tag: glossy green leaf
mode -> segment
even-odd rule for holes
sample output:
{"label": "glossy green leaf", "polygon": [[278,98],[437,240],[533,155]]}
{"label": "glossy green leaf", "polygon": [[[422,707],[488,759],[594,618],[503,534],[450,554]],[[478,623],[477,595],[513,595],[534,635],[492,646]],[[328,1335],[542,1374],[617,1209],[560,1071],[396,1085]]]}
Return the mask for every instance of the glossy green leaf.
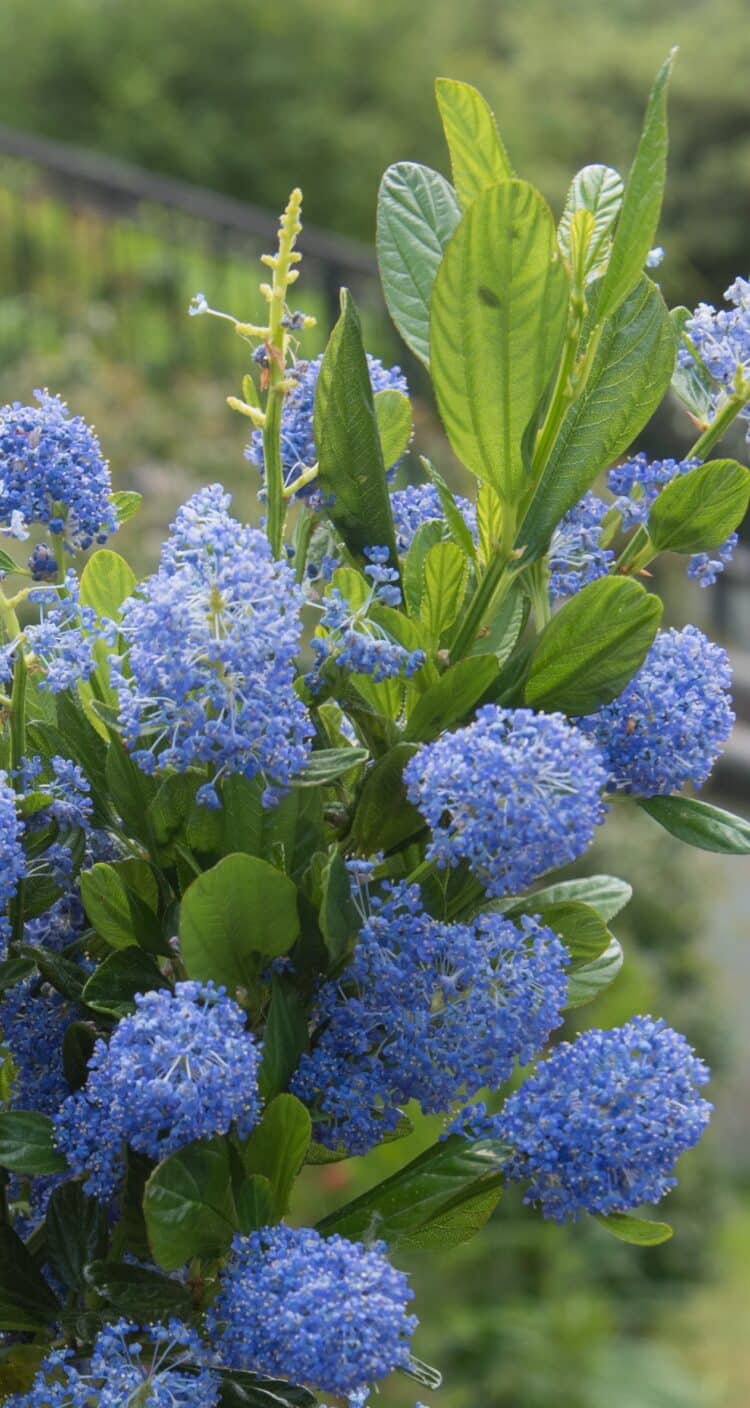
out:
{"label": "glossy green leaf", "polygon": [[88,1074],[88,1063],[92,1055],[97,1038],[96,1030],[91,1022],[73,1021],[66,1027],[63,1037],[62,1048],[63,1070],[66,1079],[73,1092],[81,1088],[86,1082]]}
{"label": "glossy green leaf", "polygon": [[625,881],[609,875],[595,875],[574,880],[561,882],[547,886],[522,899],[503,905],[504,911],[511,917],[517,913],[531,913],[535,904],[542,907],[570,901],[581,901],[594,909],[605,922],[616,916],[629,902],[632,897],[632,887]]}
{"label": "glossy green leaf", "polygon": [[51,1194],[45,1218],[45,1229],[47,1258],[52,1270],[67,1288],[81,1292],[87,1288],[86,1270],[90,1263],[104,1257],[109,1237],[109,1226],[105,1207],[95,1199],[86,1195],[80,1183],[70,1181],[54,1189]]}
{"label": "glossy green leaf", "polygon": [[308,1018],[304,997],[294,985],[278,975],[274,975],[272,981],[272,995],[263,1039],[262,1058],[258,1076],[259,1088],[264,1099],[269,1101],[276,1095],[285,1090],[302,1054],[309,1047]]}
{"label": "glossy green leaf", "polygon": [[[566,416],[517,537],[517,546],[525,548],[524,562],[532,560],[546,550],[555,527],[564,514],[583,497],[601,471],[610,466],[631,444],[655,411],[669,388],[675,357],[675,342],[667,308],[657,287],[645,276],[602,328],[585,388]],[[586,339],[593,333],[597,320],[595,298],[591,299],[595,308],[587,325]]]}
{"label": "glossy green leaf", "polygon": [[61,1172],[67,1168],[66,1160],[56,1148],[53,1137],[53,1122],[48,1116],[34,1111],[19,1110],[0,1113],[0,1166],[18,1174],[43,1175]]}
{"label": "glossy green leaf", "polygon": [[293,781],[293,787],[322,787],[334,782],[348,773],[354,768],[363,766],[369,756],[367,748],[349,747],[318,750],[310,754],[304,769]]}
{"label": "glossy green leaf", "polygon": [[149,820],[149,809],[159,789],[159,784],[156,779],[145,774],[133,761],[118,736],[110,735],[110,741],[106,762],[106,777],[108,790],[114,805],[129,833],[150,848],[153,843]]}
{"label": "glossy green leaf", "polygon": [[268,1178],[260,1174],[253,1174],[242,1182],[235,1194],[237,1216],[240,1232],[245,1236],[264,1227],[272,1225],[277,1219],[274,1210],[274,1190]]}
{"label": "glossy green leaf", "polygon": [[719,547],[744,519],[750,500],[750,470],[733,460],[710,460],[677,477],[661,491],[650,510],[647,527],[652,544],[657,552],[699,553]]}
{"label": "glossy green leaf", "polygon": [[618,220],[599,303],[599,318],[610,318],[632,291],[640,279],[647,255],[653,245],[658,226],[665,183],[668,141],[667,126],[667,88],[673,57],[672,52],[659,71],[648,102],[640,141],[626,184],[621,213]]}
{"label": "glossy green leaf", "polygon": [[219,1408],[314,1408],[316,1400],[308,1390],[285,1381],[267,1378],[247,1371],[220,1369],[221,1389]]}
{"label": "glossy green leaf", "polygon": [[125,1016],[135,1010],[135,994],[168,987],[168,983],[155,962],[136,945],[113,953],[98,966],[86,983],[81,998],[91,1009],[120,1017]]}
{"label": "glossy green leaf", "polygon": [[364,561],[364,548],[383,545],[389,549],[393,564],[398,562],[385,469],[359,317],[352,298],[346,290],[342,290],[340,317],[332,332],[323,357],[316,387],[314,417],[314,433],[319,462],[318,486],[326,498],[334,497],[327,511],[349,550],[355,558]]}
{"label": "glossy green leaf", "polygon": [[143,496],[135,491],[116,491],[111,496],[111,501],[115,509],[119,527],[134,517],[139,510],[142,503]]}
{"label": "glossy green leaf", "polygon": [[454,542],[443,542],[432,545],[425,557],[423,572],[423,586],[420,604],[420,618],[432,639],[437,643],[456,621],[464,599],[468,572],[467,560],[460,548]]}
{"label": "glossy green leaf", "polygon": [[314,901],[317,907],[320,930],[332,964],[339,964],[353,949],[360,924],[360,918],[351,894],[351,880],[347,866],[338,848],[333,847],[328,854],[321,855],[317,871]]}
{"label": "glossy green leaf", "polygon": [[[135,576],[128,563],[118,554],[109,549],[103,548],[95,552],[88,561],[81,575],[80,586],[80,600],[82,606],[92,607],[100,619],[119,620],[122,604],[133,592],[137,584]],[[116,695],[110,685],[110,665],[111,647],[105,642],[97,639],[92,647],[97,663],[95,675],[99,694],[107,704],[116,704]],[[90,705],[93,695],[91,683],[83,680],[79,686],[82,699]],[[97,723],[92,719],[99,732]]]}
{"label": "glossy green leaf", "polygon": [[697,848],[725,854],[738,855],[750,854],[750,824],[746,820],[718,807],[690,797],[677,795],[638,799],[640,807],[665,829],[678,839]]}
{"label": "glossy green leaf", "polygon": [[140,894],[130,888],[118,867],[110,863],[100,862],[80,875],[81,896],[89,922],[112,947],[122,949],[140,942],[143,929],[148,929],[151,934],[158,930],[156,916],[145,898],[154,899],[157,893],[150,868],[140,861],[138,873],[133,877],[139,885]]}
{"label": "glossy green leaf", "polygon": [[299,934],[296,887],[289,878],[264,860],[242,853],[227,857],[195,880],[184,895],[180,912],[180,937],[182,957],[187,974],[194,979],[225,984],[230,992],[252,984],[265,960],[287,953]]}
{"label": "glossy green leaf", "polygon": [[403,770],[408,760],[417,750],[415,744],[403,742],[396,745],[378,761],[366,776],[359,797],[352,828],[352,844],[359,853],[372,854],[379,850],[388,850],[424,829],[425,823],[417,809],[408,802],[403,781]]}
{"label": "glossy green leaf", "polygon": [[293,1184],[304,1162],[311,1141],[311,1118],[305,1106],[293,1094],[278,1094],[268,1105],[260,1121],[242,1147],[241,1156],[246,1175],[261,1174],[270,1181],[273,1195],[271,1207],[274,1221],[286,1214]]}
{"label": "glossy green leaf", "polygon": [[560,710],[571,715],[584,715],[615,699],[641,666],[655,638],[663,608],[661,601],[633,580],[625,578],[603,578],[588,585],[567,602],[542,631],[535,648],[524,687],[524,702],[538,710]]}
{"label": "glossy green leaf", "polygon": [[410,162],[402,162],[388,168],[382,179],[378,197],[377,218],[377,256],[384,295],[391,318],[408,347],[425,365],[429,367],[429,311],[433,284],[444,250],[460,219],[460,206],[453,189],[443,176],[427,167]]}
{"label": "glossy green leaf", "polygon": [[623,952],[618,940],[612,937],[606,949],[597,957],[588,962],[577,967],[569,975],[566,1007],[570,1009],[581,1006],[591,1001],[613,982],[620,972],[623,962]]}
{"label": "glossy green leaf", "polygon": [[611,232],[621,208],[624,188],[622,179],[617,171],[604,165],[587,165],[575,175],[568,192],[558,231],[560,245],[566,257],[570,258],[571,251],[570,236],[573,217],[579,211],[589,211],[594,219],[593,231],[587,250],[583,273],[589,273],[602,263],[607,253]]}
{"label": "glossy green leaf", "polygon": [[7,1224],[0,1224],[0,1331],[38,1331],[56,1319],[60,1309],[59,1303],[49,1288],[45,1279],[20,1237]]}
{"label": "glossy green leaf", "polygon": [[506,501],[516,501],[525,482],[523,439],[557,365],[566,326],[569,288],[566,271],[558,250],[552,215],[542,197],[528,183],[512,180],[485,190],[468,208],[447,248],[434,284],[431,308],[431,369],[438,407],[455,454],[480,480],[490,483]]}
{"label": "glossy green leaf", "polygon": [[611,1234],[620,1240],[639,1246],[652,1246],[659,1245],[669,1240],[674,1233],[670,1224],[664,1222],[647,1220],[629,1214],[612,1213],[610,1214],[596,1214],[594,1219]]}
{"label": "glossy green leaf", "polygon": [[132,1320],[149,1322],[167,1319],[173,1316],[180,1318],[190,1317],[192,1307],[192,1297],[189,1287],[173,1279],[139,1266],[99,1260],[88,1266],[86,1280],[122,1315]]}
{"label": "glossy green leaf", "polygon": [[410,614],[415,618],[419,615],[424,585],[424,571],[426,558],[431,548],[444,541],[444,526],[437,520],[429,520],[419,525],[415,533],[407,553],[403,571],[405,600]]}
{"label": "glossy green leaf", "polygon": [[191,1144],[159,1163],[147,1181],[144,1200],[144,1212],[149,1243],[155,1261],[166,1271],[175,1270],[194,1258],[215,1258],[225,1253],[238,1226],[230,1179],[229,1155],[226,1142],[218,1139]]}
{"label": "glossy green leaf", "polygon": [[447,670],[418,700],[408,719],[405,736],[408,741],[428,741],[460,722],[468,715],[497,677],[499,666],[496,655],[480,655],[460,661]]}
{"label": "glossy green leaf", "polygon": [[435,86],[437,103],[449,150],[454,183],[461,205],[466,208],[485,188],[513,177],[513,171],[491,110],[479,91],[469,84],[449,78],[437,78]]}
{"label": "glossy green leaf", "polygon": [[387,471],[396,465],[408,448],[413,430],[411,403],[406,395],[394,388],[386,388],[374,394],[373,401],[384,464]]}
{"label": "glossy green leaf", "polygon": [[565,945],[575,966],[582,966],[599,957],[608,947],[612,937],[605,923],[594,908],[580,900],[566,899],[547,904],[541,904],[538,896],[531,896],[526,913],[539,915],[543,923],[557,933]]}

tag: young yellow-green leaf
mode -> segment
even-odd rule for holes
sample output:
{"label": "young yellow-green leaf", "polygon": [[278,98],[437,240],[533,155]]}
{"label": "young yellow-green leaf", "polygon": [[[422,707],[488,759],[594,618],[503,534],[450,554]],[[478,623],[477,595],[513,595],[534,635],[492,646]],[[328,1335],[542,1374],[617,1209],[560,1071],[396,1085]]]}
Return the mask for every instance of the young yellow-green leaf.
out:
{"label": "young yellow-green leaf", "polygon": [[252,984],[264,960],[284,954],[292,947],[299,933],[296,886],[287,876],[262,859],[239,853],[227,857],[193,881],[183,897],[180,909],[180,939],[183,962],[188,976],[202,982],[211,980],[226,985],[229,991]]}
{"label": "young yellow-green leaf", "polygon": [[423,587],[420,605],[420,617],[430,635],[435,642],[453,625],[458,616],[464,597],[468,572],[467,560],[459,547],[454,542],[440,542],[430,548],[424,561]]}
{"label": "young yellow-green leaf", "polygon": [[601,291],[598,308],[599,317],[603,320],[612,316],[638,283],[649,251],[653,245],[658,225],[665,183],[668,141],[666,104],[668,83],[674,55],[674,50],[659,71],[648,102],[640,142],[626,184],[622,206]]}
{"label": "young yellow-green leaf", "polygon": [[587,247],[583,270],[586,275],[604,261],[610,234],[622,205],[623,183],[618,171],[603,165],[588,165],[578,172],[570,186],[558,230],[560,246],[567,258],[571,258],[571,226],[576,212],[589,211],[593,217],[593,230]]}
{"label": "young yellow-green leaf", "polygon": [[397,329],[412,352],[429,368],[429,312],[433,283],[446,246],[460,219],[461,209],[453,189],[443,176],[429,168],[410,162],[402,162],[388,168],[381,182],[378,199],[377,224],[377,256],[386,304]]}
{"label": "young yellow-green leaf", "polygon": [[669,551],[688,554],[704,552],[719,547],[744,519],[750,499],[750,470],[732,459],[709,461],[676,478],[663,489],[652,506],[647,525],[650,539],[656,552]]}
{"label": "young yellow-green leaf", "polygon": [[663,609],[662,601],[631,579],[610,577],[590,583],[566,603],[543,630],[536,644],[524,687],[524,703],[538,710],[560,710],[570,715],[587,714],[616,698],[640,667],[655,637]]}
{"label": "young yellow-green leaf", "polygon": [[750,822],[725,810],[694,798],[678,795],[669,795],[638,799],[641,808],[671,834],[685,843],[701,849],[724,854],[743,855],[750,854]]}
{"label": "young yellow-green leaf", "polygon": [[411,438],[413,427],[411,404],[407,396],[394,388],[387,388],[373,395],[374,405],[384,464],[387,470],[395,466],[407,449]]}
{"label": "young yellow-green leaf", "polygon": [[[92,555],[83,570],[80,583],[80,600],[82,605],[94,608],[100,619],[119,620],[122,604],[133,592],[137,584],[135,576],[128,563],[118,554],[108,549],[100,549]],[[96,640],[92,649],[97,663],[95,674],[100,697],[108,704],[116,705],[117,697],[110,685],[110,665],[111,647],[104,641]],[[109,738],[100,720],[90,709],[93,696],[92,685],[85,679],[78,686],[88,719],[101,736]]]}
{"label": "young yellow-green leaf", "polygon": [[510,180],[482,192],[467,210],[446,250],[434,284],[431,307],[431,370],[439,410],[456,456],[481,480],[492,485],[506,502],[517,501],[526,480],[522,441],[557,365],[566,327],[569,286],[549,208],[536,190],[525,182]]}
{"label": "young yellow-green leaf", "polygon": [[476,560],[476,548],[471,530],[445,480],[426,457],[420,455],[420,462],[436,490],[447,526],[453,539],[469,559]]}
{"label": "young yellow-green leaf", "polygon": [[652,1246],[659,1245],[672,1238],[673,1228],[667,1223],[639,1218],[630,1214],[618,1213],[595,1214],[595,1220],[611,1234],[620,1240],[639,1246]]}
{"label": "young yellow-green leaf", "polygon": [[481,563],[486,567],[495,555],[502,540],[503,526],[503,505],[498,495],[489,483],[484,482],[479,487],[477,497],[477,522],[479,537],[479,555]]}
{"label": "young yellow-green leaf", "polygon": [[111,495],[111,502],[115,509],[119,527],[128,522],[139,511],[143,497],[140,493],[133,491],[117,491]]}
{"label": "young yellow-green leaf", "polygon": [[449,150],[454,184],[461,204],[465,209],[485,188],[513,177],[513,172],[508,155],[498,131],[494,116],[485,99],[472,85],[454,79],[438,78],[435,85],[437,103]]}

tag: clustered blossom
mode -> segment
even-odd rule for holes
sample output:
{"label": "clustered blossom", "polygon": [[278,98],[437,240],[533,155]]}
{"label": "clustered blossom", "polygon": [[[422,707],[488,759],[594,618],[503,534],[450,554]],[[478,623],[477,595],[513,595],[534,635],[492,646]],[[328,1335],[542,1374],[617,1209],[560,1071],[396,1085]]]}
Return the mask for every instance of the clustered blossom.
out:
{"label": "clustered blossom", "polygon": [[323,633],[314,636],[311,646],[317,658],[317,670],[307,681],[316,689],[321,669],[329,661],[352,674],[368,674],[377,682],[401,676],[409,678],[424,665],[425,655],[421,649],[410,650],[394,637],[383,623],[369,614],[373,606],[398,606],[401,601],[398,571],[389,565],[389,553],[386,547],[372,547],[364,550],[368,563],[363,572],[370,582],[370,590],[358,605],[353,606],[336,585],[325,596],[319,626]]}
{"label": "clustered blossom", "polygon": [[76,1016],[75,1009],[57,992],[33,978],[27,978],[4,992],[0,998],[0,1045],[10,1054],[13,1063],[12,1108],[34,1110],[51,1116],[71,1092],[64,1073],[62,1047],[64,1032]]}
{"label": "clustered blossom", "polygon": [[650,797],[680,790],[688,782],[699,788],[707,779],[735,721],[730,699],[731,669],[725,649],[709,641],[696,627],[686,626],[681,632],[673,629],[659,633],[641,669],[615,701],[579,721],[579,727],[594,739],[606,760],[610,788]]}
{"label": "clustered blossom", "polygon": [[697,1143],[709,1119],[712,1106],[698,1094],[711,1075],[684,1038],[661,1021],[639,1016],[622,1027],[608,1030],[593,1029],[580,1034],[573,1043],[562,1043],[507,1100],[502,1113],[493,1120],[494,1132],[515,1150],[508,1175],[527,1182],[526,1202],[539,1203],[543,1216],[561,1223],[584,1212],[626,1212],[644,1203],[657,1202],[676,1182],[672,1170],[678,1157]]}
{"label": "clustered blossom", "polygon": [[27,626],[24,632],[26,646],[44,672],[39,682],[40,688],[56,694],[76,687],[79,681],[89,679],[96,667],[95,645],[102,633],[95,610],[80,603],[80,581],[72,569],[65,576],[64,591],[51,587],[41,587],[30,593],[30,600],[41,608],[38,623]]}
{"label": "clustered blossom", "polygon": [[116,512],[110,500],[112,480],[96,434],[80,417],[72,417],[63,400],[44,391],[35,391],[36,405],[25,406],[18,402],[0,408],[0,530],[20,539],[26,538],[33,523],[45,525],[53,534],[62,535],[67,548],[75,552],[105,541],[117,528]]}
{"label": "clustered blossom", "polygon": [[66,758],[55,756],[45,762],[38,756],[24,758],[18,772],[18,779],[25,792],[38,804],[26,822],[26,834],[30,840],[53,827],[49,842],[29,866],[29,875],[35,874],[40,867],[51,874],[56,883],[64,885],[71,877],[73,866],[71,847],[82,831],[88,832],[93,806],[90,796],[90,783],[79,766]]}
{"label": "clustered blossom", "polygon": [[372,913],[365,919],[351,963],[337,980],[322,984],[314,1010],[320,1032],[310,1055],[303,1055],[291,1088],[314,1108],[317,1138],[331,1148],[345,1147],[349,1153],[363,1154],[397,1126],[401,1104],[417,1099],[426,1113],[443,1112],[484,1085],[499,1085],[509,1077],[516,1059],[526,1062],[536,1054],[560,1021],[567,994],[567,953],[556,934],[527,916],[515,923],[489,912],[463,924],[441,922],[424,911],[418,887],[400,884],[369,900]]}
{"label": "clustered blossom", "polygon": [[0,771],[0,950],[4,950],[9,928],[6,911],[9,903],[15,896],[18,885],[26,873],[26,862],[22,843],[23,825],[17,815],[15,794],[8,783],[6,774]]}
{"label": "clustered blossom", "polygon": [[403,769],[408,795],[433,830],[426,854],[440,869],[466,862],[492,897],[523,889],[547,870],[573,861],[586,850],[606,812],[601,796],[608,775],[597,747],[562,715],[537,713],[527,709],[510,710],[489,704],[478,711],[475,722],[422,747]]}
{"label": "clustered blossom", "polygon": [[565,514],[553,533],[549,551],[548,562],[550,574],[550,596],[553,601],[573,595],[589,583],[607,575],[614,560],[614,552],[601,544],[604,533],[603,521],[612,507],[588,491],[583,499]]}
{"label": "clustered blossom", "polygon": [[234,1240],[231,1255],[221,1278],[219,1293],[206,1316],[209,1333],[223,1361],[232,1367],[286,1378],[350,1399],[409,1361],[409,1341],[418,1322],[406,1309],[413,1295],[405,1275],[388,1263],[383,1242],[372,1241],[367,1247],[336,1235],[325,1238],[312,1228],[295,1228],[279,1225]]}
{"label": "clustered blossom", "polygon": [[[418,529],[426,522],[433,521],[444,523],[445,517],[437,488],[431,482],[407,487],[393,492],[390,497],[391,508],[399,553],[406,554]],[[455,502],[475,542],[478,535],[476,507],[470,501],[458,495]]]}
{"label": "clustered blossom", "polygon": [[[700,360],[719,384],[713,407],[714,412],[720,408],[719,402],[736,394],[744,388],[747,392],[747,402],[740,413],[741,419],[750,420],[750,281],[739,276],[725,291],[724,298],[730,307],[717,310],[710,304],[700,303],[685,324],[684,332],[690,340]],[[688,347],[680,346],[679,363],[687,369],[694,365],[692,353]],[[750,428],[747,437],[750,441]]]}
{"label": "clustered blossom", "polygon": [[147,1408],[189,1408],[198,1403],[204,1408],[215,1408],[219,1401],[221,1382],[219,1375],[208,1366],[209,1356],[198,1335],[181,1321],[172,1319],[165,1324],[138,1325],[122,1319],[104,1327],[98,1334],[88,1363],[82,1368],[75,1365],[73,1350],[54,1350],[45,1358],[29,1392],[10,1398],[8,1408],[89,1408],[123,1408],[129,1404]]}
{"label": "clustered blossom", "polygon": [[264,535],[229,516],[230,497],[217,484],[194,495],[178,513],[158,569],[124,605],[119,630],[128,647],[125,659],[112,667],[124,737],[136,763],[147,773],[170,766],[180,772],[204,765],[210,778],[197,796],[207,806],[218,806],[215,782],[225,773],[261,777],[268,783],[264,800],[270,805],[306,764],[313,730],[306,710],[294,691],[295,663],[302,631],[300,612],[304,597],[288,564],[274,560]]}
{"label": "clustered blossom", "polygon": [[157,1160],[193,1141],[225,1133],[235,1121],[242,1136],[249,1134],[259,1115],[257,1076],[260,1048],[247,1030],[243,1011],[221,988],[192,982],[177,983],[175,991],[161,990],[135,996],[136,1012],[120,1021],[108,1044],[98,1039],[89,1063],[86,1086],[67,1099],[56,1119],[56,1139],[74,1172],[85,1174],[88,1192],[107,1198],[115,1191],[122,1168],[123,1143]]}
{"label": "clustered blossom", "polygon": [[[295,482],[304,471],[315,465],[318,457],[313,434],[313,419],[316,387],[323,358],[319,357],[311,361],[299,361],[285,373],[292,385],[283,402],[281,430],[281,447],[282,467],[285,487]],[[408,386],[399,366],[385,368],[380,360],[367,354],[367,364],[373,394],[390,389],[408,396]],[[263,476],[265,471],[262,430],[255,430],[245,453],[247,459],[258,467]],[[300,490],[297,497],[307,500],[313,508],[321,505],[321,493],[313,480]],[[394,465],[385,467],[389,470],[396,469]]]}
{"label": "clustered blossom", "polygon": [[[651,507],[664,487],[678,477],[697,467],[701,462],[694,459],[679,461],[669,458],[651,461],[643,452],[608,471],[608,487],[616,497],[613,507],[621,516],[623,528],[627,529],[647,523]],[[738,533],[732,533],[712,554],[708,552],[695,553],[689,559],[688,576],[702,587],[713,585],[718,575],[731,560],[738,541]]]}

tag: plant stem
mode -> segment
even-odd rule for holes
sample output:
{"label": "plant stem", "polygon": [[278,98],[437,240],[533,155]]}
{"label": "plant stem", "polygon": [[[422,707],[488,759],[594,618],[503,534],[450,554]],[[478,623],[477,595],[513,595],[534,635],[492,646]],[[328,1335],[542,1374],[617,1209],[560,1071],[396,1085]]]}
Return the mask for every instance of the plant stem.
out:
{"label": "plant stem", "polygon": [[714,419],[705,429],[688,452],[685,458],[705,460],[708,453],[723,436],[747,403],[749,392],[745,390],[732,396],[725,404]]}
{"label": "plant stem", "polygon": [[263,438],[267,507],[267,532],[272,551],[276,557],[281,557],[286,510],[281,449],[281,427],[288,341],[283,322],[288,287],[298,276],[293,266],[300,257],[294,253],[294,246],[301,227],[300,215],[302,192],[295,188],[280,221],[278,254],[263,257],[273,272],[272,285],[262,288],[269,303],[268,370],[269,382]]}
{"label": "plant stem", "polygon": [[491,606],[499,607],[507,594],[518,570],[515,563],[511,564],[502,552],[498,552],[490,562],[469,604],[450,649],[451,663],[457,661],[467,654],[473,645],[484,618]]}

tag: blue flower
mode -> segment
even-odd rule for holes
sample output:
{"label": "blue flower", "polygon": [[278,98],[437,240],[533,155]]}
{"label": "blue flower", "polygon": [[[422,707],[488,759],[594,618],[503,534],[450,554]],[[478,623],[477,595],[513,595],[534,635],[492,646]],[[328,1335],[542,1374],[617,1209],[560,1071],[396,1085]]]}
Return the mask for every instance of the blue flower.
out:
{"label": "blue flower", "polygon": [[71,569],[66,575],[63,588],[41,587],[30,593],[30,600],[40,607],[40,622],[25,627],[24,636],[27,648],[45,673],[39,680],[39,688],[56,694],[76,687],[79,681],[88,680],[96,668],[95,644],[102,634],[94,608],[81,606],[79,580]]}
{"label": "blue flower", "polygon": [[[623,527],[627,529],[647,522],[651,508],[662,489],[676,478],[687,473],[702,462],[694,459],[679,461],[672,459],[650,461],[645,454],[640,453],[608,472],[608,487],[617,496],[613,507],[621,514]],[[689,559],[688,576],[704,588],[714,584],[718,575],[731,559],[738,540],[737,534],[732,532],[713,557],[708,553],[693,554]]]}
{"label": "blue flower", "polygon": [[28,1393],[10,1400],[9,1408],[91,1408],[125,1408],[129,1404],[150,1408],[215,1408],[219,1401],[221,1382],[219,1375],[207,1365],[210,1359],[198,1335],[181,1321],[171,1320],[166,1324],[136,1325],[124,1319],[103,1328],[98,1335],[86,1366],[76,1367],[72,1350],[54,1350],[46,1357]]}
{"label": "blue flower", "polygon": [[400,884],[369,900],[370,913],[365,919],[352,961],[336,980],[323,983],[313,1007],[318,1029],[311,1054],[303,1056],[292,1084],[293,1091],[312,1106],[318,1139],[332,1148],[345,1147],[349,1153],[363,1154],[397,1126],[400,1106],[416,1098],[425,1113],[443,1112],[484,1085],[499,1085],[509,1077],[516,1060],[530,1061],[560,1022],[567,994],[567,954],[557,935],[533,919],[524,917],[516,924],[496,913],[482,914],[464,924],[443,922],[424,912],[418,887]]}
{"label": "blue flower", "polygon": [[[407,552],[419,527],[429,521],[445,522],[445,517],[437,489],[432,483],[408,486],[391,494],[390,499],[398,550],[402,555]],[[458,496],[456,503],[474,540],[478,537],[476,508],[468,499]]]}
{"label": "blue flower", "polygon": [[709,641],[695,626],[686,626],[681,632],[673,629],[659,633],[641,669],[614,702],[577,722],[580,729],[592,736],[604,756],[612,789],[651,796],[676,792],[688,782],[699,788],[707,779],[735,721],[730,699],[731,669],[726,651]]}
{"label": "blue flower", "polygon": [[602,546],[603,520],[612,507],[588,491],[583,499],[564,516],[554,531],[549,550],[550,594],[553,601],[573,595],[589,583],[607,575],[614,560],[614,552]]}
{"label": "blue flower", "polygon": [[401,601],[398,571],[389,565],[389,551],[382,546],[364,549],[368,563],[363,572],[370,581],[370,588],[358,604],[352,604],[336,585],[326,594],[319,623],[319,633],[312,638],[311,646],[317,657],[317,671],[308,677],[308,684],[313,690],[317,689],[322,668],[328,660],[351,674],[368,674],[377,682],[401,676],[407,678],[415,674],[425,662],[425,654],[420,648],[411,650],[394,637],[382,620],[369,615],[373,606],[398,606]]}
{"label": "blue flower", "polygon": [[75,1009],[57,991],[31,977],[4,991],[0,1000],[0,1043],[9,1053],[13,1061],[12,1108],[33,1110],[50,1115],[55,1113],[70,1092],[63,1065],[62,1044],[65,1031],[76,1016]]}
{"label": "blue flower", "polygon": [[4,949],[9,930],[6,912],[8,904],[15,896],[18,885],[26,873],[26,862],[21,840],[24,825],[18,819],[15,793],[8,784],[6,774],[0,770],[0,951]]}
{"label": "blue flower", "polygon": [[508,1176],[528,1182],[525,1201],[540,1204],[543,1216],[561,1222],[584,1213],[626,1212],[644,1203],[656,1202],[677,1182],[672,1173],[677,1157],[697,1143],[709,1119],[712,1106],[697,1093],[711,1075],[684,1038],[661,1021],[638,1016],[623,1027],[606,1030],[593,1029],[558,1047],[508,1099],[500,1116],[495,1117],[493,1132],[515,1149]]}
{"label": "blue flower", "polygon": [[[285,486],[297,480],[304,469],[312,467],[318,459],[313,432],[313,419],[316,387],[323,357],[310,361],[300,361],[285,374],[293,383],[283,402],[281,433],[282,468]],[[408,385],[399,367],[385,368],[381,361],[368,354],[367,360],[371,386],[374,394],[390,388],[408,396]],[[257,466],[263,477],[265,470],[262,430],[255,430],[246,451],[246,458]],[[313,481],[300,491],[298,497],[310,501],[313,507],[320,507],[321,497],[317,484]],[[385,467],[390,471],[394,465]]]}
{"label": "blue flower", "polygon": [[312,724],[294,689],[295,661],[302,631],[301,610],[303,596],[287,563],[274,560],[264,535],[229,516],[229,496],[217,485],[196,494],[178,513],[158,569],[124,605],[119,630],[128,647],[125,660],[113,666],[113,681],[118,691],[121,725],[134,760],[147,773],[170,766],[180,772],[203,764],[210,778],[202,799],[219,804],[212,790],[222,774],[260,775],[269,785],[265,800],[271,803],[304,767],[310,750]]}
{"label": "blue flower", "polygon": [[124,1142],[134,1150],[158,1160],[194,1141],[225,1133],[235,1121],[242,1136],[250,1132],[260,1113],[257,1080],[259,1048],[246,1027],[243,1011],[221,988],[192,982],[178,983],[174,993],[162,989],[135,997],[136,1012],[120,1021],[108,1044],[99,1039],[89,1062],[86,1086],[67,1099],[56,1119],[56,1139],[74,1172],[86,1174],[88,1192],[106,1198],[112,1194],[120,1177]]}
{"label": "blue flower", "polygon": [[[710,304],[700,303],[686,323],[684,329],[700,359],[719,385],[714,396],[712,410],[715,414],[727,396],[732,396],[743,386],[747,389],[750,384],[750,281],[739,276],[724,293],[724,299],[731,307],[717,310]],[[688,368],[695,365],[692,355],[687,347],[681,346],[678,354],[681,366]],[[750,393],[741,414],[742,419],[750,420]]]}
{"label": "blue flower", "polygon": [[104,540],[118,528],[115,510],[110,500],[111,483],[108,465],[102,456],[100,444],[92,429],[79,417],[71,417],[65,403],[44,391],[35,391],[36,406],[23,406],[19,401],[0,408],[0,530],[19,538],[27,537],[31,524],[44,524],[52,533],[62,535],[67,549],[78,552]]}
{"label": "blue flower", "polygon": [[418,1322],[405,1310],[413,1295],[405,1276],[387,1261],[384,1243],[373,1241],[367,1247],[336,1235],[325,1238],[312,1228],[294,1228],[278,1225],[234,1240],[231,1254],[220,1281],[220,1291],[206,1315],[207,1328],[223,1362],[232,1367],[284,1378],[348,1398],[409,1362],[409,1341]]}
{"label": "blue flower", "polygon": [[466,862],[483,884],[489,895],[498,897],[524,888],[546,871],[573,861],[586,850],[606,812],[601,797],[608,776],[597,748],[561,714],[538,714],[528,709],[509,710],[489,704],[478,711],[475,722],[422,747],[403,770],[409,798],[418,808],[433,831],[426,854],[440,869]]}

